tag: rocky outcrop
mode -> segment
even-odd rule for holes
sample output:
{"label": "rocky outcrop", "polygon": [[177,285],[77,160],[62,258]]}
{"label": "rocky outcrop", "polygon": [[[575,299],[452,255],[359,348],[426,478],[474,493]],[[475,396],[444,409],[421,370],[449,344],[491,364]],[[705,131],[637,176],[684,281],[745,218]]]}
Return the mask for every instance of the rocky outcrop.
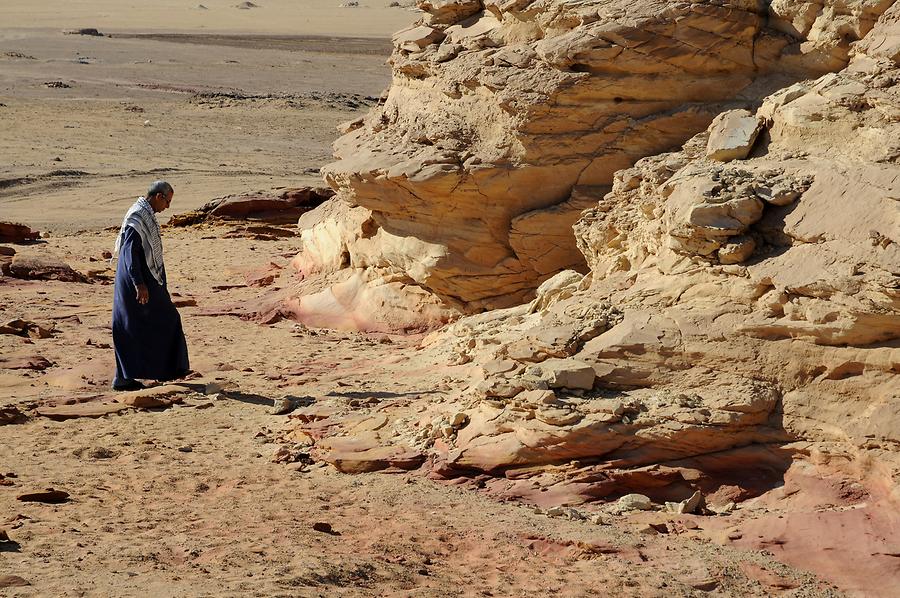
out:
{"label": "rocky outcrop", "polygon": [[[588,271],[570,230],[581,211],[595,204],[612,187],[615,172],[629,167],[639,158],[676,148],[727,109],[754,108],[761,97],[791,82],[846,66],[851,44],[867,35],[892,1],[765,2],[734,0],[675,3],[658,0],[597,2],[444,0],[419,4],[427,14],[418,24],[394,36],[393,83],[384,102],[362,119],[347,124],[335,147],[339,161],[323,169],[327,180],[368,226],[366,232],[347,244],[347,255],[368,255],[356,263],[434,293],[448,306],[470,311],[514,305],[530,299],[539,283],[565,268]],[[736,200],[723,207],[685,207],[691,214],[677,214],[685,242],[723,253],[720,259],[734,263],[753,251],[749,240],[731,234],[728,246],[717,246],[710,230],[726,218],[731,230],[742,230],[762,211],[761,203]],[[714,158],[734,159],[749,154],[762,125],[754,117],[740,125],[722,122],[731,138],[712,137]],[[298,258],[309,268],[334,268],[311,252]],[[870,42],[889,54],[893,39],[872,37]],[[370,258],[372,245],[385,249]],[[791,178],[785,185],[803,185]]]}
{"label": "rocky outcrop", "polygon": [[187,226],[197,224],[201,222],[221,220],[225,221],[244,220],[263,222],[271,224],[293,224],[305,213],[320,205],[335,194],[330,188],[301,187],[285,189],[281,191],[263,192],[241,195],[232,195],[212,200],[197,210],[175,215],[167,223],[173,226]]}
{"label": "rocky outcrop", "polygon": [[[483,398],[467,413],[472,423],[452,438],[440,452],[444,470],[507,471],[588,459],[616,466],[639,466],[701,456],[758,443],[812,442],[804,450],[848,458],[896,496],[900,474],[897,427],[900,422],[900,352],[900,207],[899,203],[900,69],[867,39],[854,48],[855,58],[846,70],[787,87],[769,96],[755,113],[726,113],[677,152],[650,157],[616,174],[611,192],[578,220],[574,233],[592,271],[582,280],[574,271],[548,281],[558,294],[542,294],[529,306],[461,319],[437,342],[452,360],[480,363],[486,379],[474,390]],[[591,364],[597,381],[593,391],[554,390],[538,369],[550,357]],[[897,12],[890,11],[872,32],[879,40],[893,39]],[[586,314],[603,304],[614,314],[598,329]],[[717,153],[718,148],[748,146],[745,138],[761,136],[753,152]],[[570,331],[559,344],[541,342],[561,329]],[[499,358],[509,361],[501,368],[491,365]]]}
{"label": "rocky outcrop", "polygon": [[[800,503],[788,519],[804,523],[790,530],[776,516],[747,514],[745,546],[759,548],[790,543],[779,558],[815,571],[852,592],[888,596],[897,592],[892,538],[864,530],[896,526],[900,487],[900,13],[900,3],[888,2],[640,3],[608,22],[604,12],[555,28],[539,28],[550,3],[454,4],[452,12],[430,3],[432,18],[408,34],[395,59],[395,86],[383,108],[338,144],[360,154],[330,167],[329,177],[341,190],[331,209],[341,217],[323,219],[294,264],[302,272],[353,266],[365,272],[394,273],[467,311],[527,296],[521,277],[532,249],[555,266],[528,274],[538,285],[531,302],[461,318],[422,340],[422,355],[448,367],[461,391],[432,401],[386,407],[366,416],[333,411],[315,425],[298,429],[319,447],[316,456],[347,472],[396,467],[387,456],[427,455],[425,468],[433,478],[470,482],[496,496],[530,502],[552,516],[574,505],[616,513],[625,508],[728,513],[750,498]],[[610,105],[599,90],[640,90],[643,79],[671,86],[675,71],[653,70],[653,58],[697,76],[697,40],[689,59],[670,43],[683,27],[718,35],[768,3],[766,24],[754,20],[753,70],[746,94],[774,81],[765,74],[838,70],[800,82],[787,81],[748,109],[721,101],[702,129],[676,151],[647,156],[602,178],[595,168],[623,166],[664,136],[647,133],[669,118],[686,118],[684,104],[655,106],[642,116],[618,114],[619,127],[590,161],[579,155],[594,133],[581,131],[590,101],[600,110],[633,110],[642,104],[632,96]],[[423,107],[450,63],[470,66],[471,78],[459,77],[457,104],[436,103],[444,120],[433,123]],[[572,227],[584,264],[563,271],[557,225],[589,202]],[[544,71],[530,94],[507,96],[523,66]],[[471,162],[453,163],[461,150],[430,132],[446,126],[447,139],[457,139],[465,122]],[[700,71],[712,99],[721,81],[744,71],[718,63],[715,73]],[[524,202],[558,190],[567,187],[560,202],[520,210]],[[507,272],[473,258],[500,247]],[[739,64],[743,46],[734,42],[712,59]],[[413,152],[403,136],[415,123],[426,142]],[[809,557],[820,544],[834,549],[834,562]],[[489,122],[507,145],[483,144]],[[557,8],[556,16],[597,7],[589,3]],[[812,479],[809,493],[792,488],[800,477]],[[519,244],[516,231],[532,231],[533,243]],[[565,167],[574,162],[585,167],[573,180]],[[603,32],[588,43],[582,35],[595,26]],[[689,94],[692,82],[680,79],[678,93]],[[835,539],[849,533],[867,547]],[[681,9],[665,36],[658,30]],[[489,113],[500,96],[508,107]],[[480,56],[480,66],[467,63],[466,55]],[[885,584],[872,583],[872,575],[887,575]],[[509,50],[513,30],[520,53]],[[464,13],[470,20],[444,27]],[[640,15],[652,4],[659,16]],[[558,48],[550,68],[547,48]],[[428,27],[445,35],[439,45]],[[624,504],[597,505],[621,497]],[[376,166],[363,172],[363,158]]]}
{"label": "rocky outcrop", "polygon": [[23,224],[8,222],[0,222],[0,242],[7,243],[23,243],[36,240],[40,238],[40,233]]}
{"label": "rocky outcrop", "polygon": [[85,283],[90,282],[89,278],[83,274],[74,270],[67,264],[54,255],[35,252],[26,253],[18,253],[10,258],[0,260],[0,272],[5,276],[27,280],[54,280],[64,282],[78,282]]}
{"label": "rocky outcrop", "polygon": [[[450,401],[421,408],[380,427],[379,446],[404,445],[429,455],[433,475],[447,477],[490,474],[494,491],[503,496],[571,504],[639,491],[657,500],[684,501],[700,490],[722,500],[741,500],[772,487],[795,459],[815,459],[854,473],[889,501],[898,499],[900,398],[900,267],[898,191],[900,150],[900,71],[894,43],[898,13],[894,8],[866,26],[872,34],[851,48],[848,68],[775,91],[754,112],[726,112],[676,152],[647,157],[614,175],[611,191],[573,225],[576,239],[590,272],[564,271],[543,282],[531,303],[463,318],[422,342],[433,359],[466,369],[466,389]],[[347,230],[369,232],[331,235],[344,252],[385,233],[367,208],[342,206],[357,219]],[[353,435],[337,418],[328,423],[337,436]],[[815,40],[832,39],[828,23],[819,24]],[[830,52],[816,60],[844,59],[846,53]]]}

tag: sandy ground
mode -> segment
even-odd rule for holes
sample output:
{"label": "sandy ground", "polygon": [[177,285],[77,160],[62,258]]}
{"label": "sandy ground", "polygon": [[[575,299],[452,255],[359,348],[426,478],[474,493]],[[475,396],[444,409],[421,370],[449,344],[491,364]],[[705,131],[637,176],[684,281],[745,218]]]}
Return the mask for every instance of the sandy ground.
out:
{"label": "sandy ground", "polygon": [[[337,122],[358,117],[389,82],[383,38],[415,16],[402,8],[337,8],[337,2],[260,0],[261,8],[235,10],[236,1],[172,2],[136,3],[125,12],[117,0],[5,5],[0,53],[0,219],[24,222],[51,235],[40,243],[15,247],[21,255],[55,256],[93,277],[92,284],[0,279],[0,322],[22,317],[54,330],[48,339],[0,334],[0,409],[13,406],[30,416],[22,423],[0,426],[0,526],[12,541],[0,543],[0,587],[17,575],[31,585],[0,589],[11,596],[720,596],[837,596],[841,593],[813,576],[774,561],[770,552],[719,543],[732,527],[729,519],[678,523],[676,532],[649,536],[640,517],[605,525],[549,518],[519,504],[496,502],[474,488],[429,481],[422,472],[344,475],[323,464],[273,463],[288,418],[270,414],[274,399],[287,395],[306,402],[333,401],[426,402],[464,382],[462,372],[424,358],[415,337],[385,337],[305,329],[285,320],[265,327],[222,313],[221,307],[256,300],[263,291],[244,285],[246,273],[294,255],[296,241],[226,237],[227,228],[165,229],[164,238],[171,293],[197,303],[181,309],[198,388],[211,381],[230,387],[226,394],[193,394],[176,406],[58,422],[32,414],[35,406],[84,400],[107,393],[113,365],[110,330],[111,270],[101,256],[111,246],[123,212],[153,178],[167,177],[177,188],[172,212],[187,211],[223,194],[319,183],[317,168],[328,160]],[[19,502],[16,496],[49,487],[67,491],[72,499],[59,505]],[[95,27],[121,37],[63,36],[60,28]],[[40,371],[6,366],[39,354],[51,364]],[[331,525],[331,534],[312,529],[317,522]]]}
{"label": "sandy ground", "polygon": [[111,0],[43,0],[35,3],[3,2],[4,29],[23,29],[48,28],[59,30],[93,27],[105,33],[128,31],[153,32],[218,32],[248,34],[325,35],[329,36],[386,38],[415,20],[417,14],[410,10],[415,4],[410,0],[400,0],[400,7],[388,7],[392,0],[360,0],[357,7],[340,7],[351,0],[253,0],[254,8],[243,9],[238,7],[247,4],[242,0],[157,0],[150,2]]}
{"label": "sandy ground", "polygon": [[[686,596],[706,594],[703,587],[725,596],[767,595],[772,588],[747,575],[747,563],[788,587],[790,596],[840,595],[813,577],[781,565],[764,553],[719,546],[699,529],[676,535],[650,537],[640,533],[640,521],[608,526],[549,518],[517,503],[499,503],[469,488],[459,488],[427,480],[422,473],[343,475],[328,466],[272,463],[288,418],[269,414],[274,399],[286,395],[304,400],[376,398],[382,402],[434,400],[459,372],[422,359],[417,337],[379,337],[299,328],[287,320],[266,327],[229,316],[205,317],[204,312],[261,292],[242,286],[243,272],[291,249],[291,241],[208,238],[210,231],[167,229],[164,235],[174,293],[195,299],[198,305],[181,309],[194,367],[205,376],[200,382],[218,382],[231,388],[224,397],[196,395],[173,407],[57,422],[40,417],[0,428],[0,470],[13,485],[0,486],[0,524],[15,542],[0,545],[0,574],[17,575],[33,585],[6,591],[15,596],[570,596]],[[20,317],[55,327],[52,338],[28,340],[12,335],[0,335],[0,349],[6,358],[39,354],[55,364],[44,371],[0,369],[0,407],[17,404],[20,408],[87,397],[106,392],[112,369],[109,327],[110,284],[12,281],[0,286],[0,321]],[[81,271],[104,270],[105,263],[93,261],[109,244],[111,232],[59,236],[18,251],[57,255]],[[16,495],[49,487],[67,491],[73,499],[60,505],[17,502]],[[316,522],[329,523],[339,536],[312,530]]]}

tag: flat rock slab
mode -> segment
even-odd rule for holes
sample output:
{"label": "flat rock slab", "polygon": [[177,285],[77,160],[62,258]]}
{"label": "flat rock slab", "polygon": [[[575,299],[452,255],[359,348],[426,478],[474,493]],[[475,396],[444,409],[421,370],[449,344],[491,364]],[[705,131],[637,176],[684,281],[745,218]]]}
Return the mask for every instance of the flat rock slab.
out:
{"label": "flat rock slab", "polygon": [[40,233],[31,229],[27,225],[5,221],[0,222],[0,242],[21,243],[35,240],[40,237]]}
{"label": "flat rock slab", "polygon": [[174,384],[169,384],[133,391],[129,391],[118,396],[114,399],[131,407],[140,408],[148,408],[167,407],[174,403],[179,402],[184,398],[180,395],[193,391],[190,387]]}
{"label": "flat rock slab", "polygon": [[18,319],[14,319],[0,325],[0,334],[7,334],[32,338],[48,338],[52,336],[54,326],[51,324],[47,326],[41,326],[40,324],[30,321]]}
{"label": "flat rock slab", "polygon": [[17,496],[17,500],[24,502],[36,502],[52,504],[60,504],[68,501],[70,496],[67,492],[50,488],[46,489],[48,490],[37,492],[24,494]]}
{"label": "flat rock slab", "polygon": [[85,283],[89,280],[83,275],[73,270],[69,265],[52,255],[30,255],[16,254],[4,273],[14,278],[30,280],[57,280],[63,282],[76,282]]}
{"label": "flat rock slab", "polygon": [[707,146],[707,158],[723,162],[728,162],[734,160],[742,160],[748,157],[764,125],[762,120],[746,110],[732,110],[719,115],[714,120],[709,129],[710,135]]}
{"label": "flat rock slab", "polygon": [[24,422],[26,418],[15,406],[9,406],[0,408],[0,425],[14,424]]}
{"label": "flat rock slab", "polygon": [[393,467],[405,470],[415,469],[423,463],[425,458],[424,454],[412,448],[393,445],[382,445],[369,438],[360,439],[352,438],[332,438],[322,442],[320,446],[324,449],[320,456],[321,460],[330,463],[343,473],[363,473],[379,471]]}
{"label": "flat rock slab", "polygon": [[41,355],[34,354],[29,355],[17,355],[6,357],[0,357],[0,369],[8,369],[12,370],[27,369],[40,371],[48,368],[53,364]]}
{"label": "flat rock slab", "polygon": [[38,407],[35,411],[38,415],[50,418],[59,421],[70,419],[85,417],[101,417],[107,415],[124,411],[133,408],[130,406],[122,403],[112,402],[88,402],[76,404],[56,406]]}
{"label": "flat rock slab", "polygon": [[0,575],[0,588],[18,587],[22,587],[32,585],[28,581],[21,577],[14,575]]}

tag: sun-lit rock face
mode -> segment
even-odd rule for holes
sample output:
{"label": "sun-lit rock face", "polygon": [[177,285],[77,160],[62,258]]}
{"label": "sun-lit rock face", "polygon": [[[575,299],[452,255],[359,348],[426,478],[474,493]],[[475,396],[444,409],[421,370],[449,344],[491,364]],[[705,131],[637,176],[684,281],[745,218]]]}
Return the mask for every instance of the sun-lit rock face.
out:
{"label": "sun-lit rock face", "polygon": [[323,170],[342,200],[371,211],[373,223],[392,239],[407,239],[404,249],[387,253],[376,267],[395,276],[401,275],[466,311],[508,306],[529,300],[538,284],[564,268],[587,271],[570,229],[582,210],[594,206],[610,189],[616,171],[629,167],[640,158],[676,148],[727,109],[752,107],[758,99],[786,84],[846,65],[850,43],[866,35],[891,2],[765,2],[749,0],[714,0],[691,2],[648,0],[570,2],[461,0],[420,2],[427,15],[420,22],[394,36],[393,84],[384,102],[359,121],[348,123],[334,150],[339,160]]}
{"label": "sun-lit rock face", "polygon": [[[884,15],[868,38],[851,48],[852,62],[842,71],[788,86],[768,96],[754,112],[727,112],[676,152],[647,157],[615,174],[612,191],[580,217],[573,230],[591,271],[583,278],[569,271],[546,281],[532,304],[463,318],[434,338],[435,347],[457,363],[475,363],[480,376],[467,415],[472,423],[439,453],[446,471],[503,471],[585,460],[609,467],[635,467],[727,451],[740,462],[742,447],[762,443],[850,467],[895,498],[900,497],[900,376],[900,52],[900,4]],[[580,386],[553,387],[559,359],[573,372],[588,364],[596,374],[593,391],[585,395]],[[736,151],[758,136],[752,151]]]}
{"label": "sun-lit rock face", "polygon": [[[445,367],[464,388],[454,395],[425,401],[365,420],[331,418],[318,456],[343,470],[366,471],[422,462],[436,478],[473,478],[490,494],[549,506],[602,502],[638,491],[665,505],[703,495],[710,505],[738,503],[787,485],[799,469],[858,480],[870,504],[884,506],[885,527],[895,526],[900,495],[900,133],[900,2],[771,2],[641,2],[615,13],[616,2],[571,5],[512,2],[501,4],[428,4],[434,18],[398,37],[394,85],[385,104],[337,144],[342,159],[327,171],[340,196],[332,201],[367,221],[340,234],[347,263],[361,267],[381,255],[380,267],[471,310],[523,297],[540,281],[530,302],[461,317],[422,340],[422,355]],[[886,549],[869,550],[878,564],[867,570],[809,559],[802,565],[865,595],[882,595],[881,575],[895,576],[896,564],[880,558]],[[798,546],[819,546],[821,529],[789,523],[778,533]],[[483,41],[480,47],[442,51],[448,39],[460,45],[464,31]],[[456,72],[455,103],[440,97],[450,72]],[[842,538],[867,537],[859,526],[840,524]],[[834,552],[841,562],[860,549],[847,543]],[[568,260],[566,241],[577,246],[581,260]],[[474,260],[493,251],[503,259],[495,264]],[[453,145],[467,125],[466,147]],[[445,28],[463,13],[470,21]],[[445,35],[439,45],[428,24]],[[323,260],[297,265],[302,272]]]}

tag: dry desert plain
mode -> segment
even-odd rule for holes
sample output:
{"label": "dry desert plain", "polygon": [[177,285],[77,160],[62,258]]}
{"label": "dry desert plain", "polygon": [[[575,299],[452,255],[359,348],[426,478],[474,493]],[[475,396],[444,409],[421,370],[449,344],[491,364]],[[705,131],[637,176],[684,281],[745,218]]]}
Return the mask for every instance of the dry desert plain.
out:
{"label": "dry desert plain", "polygon": [[[297,249],[294,236],[255,235],[239,225],[163,229],[171,291],[180,301],[195,377],[155,408],[131,407],[107,390],[113,370],[110,323],[112,269],[102,255],[112,247],[122,214],[152,179],[167,178],[177,190],[169,215],[197,208],[215,197],[322,183],[317,170],[330,159],[336,124],[361,116],[389,84],[390,34],[415,20],[415,12],[380,1],[344,8],[335,0],[260,0],[257,7],[238,8],[236,0],[120,2],[114,0],[4,2],[0,12],[0,219],[24,223],[46,234],[39,242],[15,247],[18,254],[58,259],[89,278],[89,282],[3,280],[0,284],[0,321],[27,320],[50,331],[46,338],[0,334],[0,408],[12,423],[0,428],[0,595],[26,596],[843,596],[825,577],[778,561],[780,497],[765,497],[731,515],[712,517],[637,512],[597,519],[551,517],[523,503],[500,501],[481,491],[478,479],[457,485],[431,480],[417,470],[345,474],[298,451],[288,416],[272,414],[275,400],[287,396],[301,406],[364,412],[361,426],[394,407],[449,399],[465,385],[469,371],[421,350],[422,335],[387,335],[308,328],[286,319],[264,324],[235,317],[227,307],[251,303],[270,290],[247,284],[261,270],[282,268]],[[40,415],[48,406],[110,405],[115,397],[121,402],[106,416],[65,419]],[[17,501],[17,496],[49,488],[65,491],[69,499],[56,504]],[[835,510],[846,496],[846,480],[817,480],[820,495],[833,494]],[[740,545],[742,523],[768,543]],[[62,34],[65,29],[96,27],[104,36]]]}

